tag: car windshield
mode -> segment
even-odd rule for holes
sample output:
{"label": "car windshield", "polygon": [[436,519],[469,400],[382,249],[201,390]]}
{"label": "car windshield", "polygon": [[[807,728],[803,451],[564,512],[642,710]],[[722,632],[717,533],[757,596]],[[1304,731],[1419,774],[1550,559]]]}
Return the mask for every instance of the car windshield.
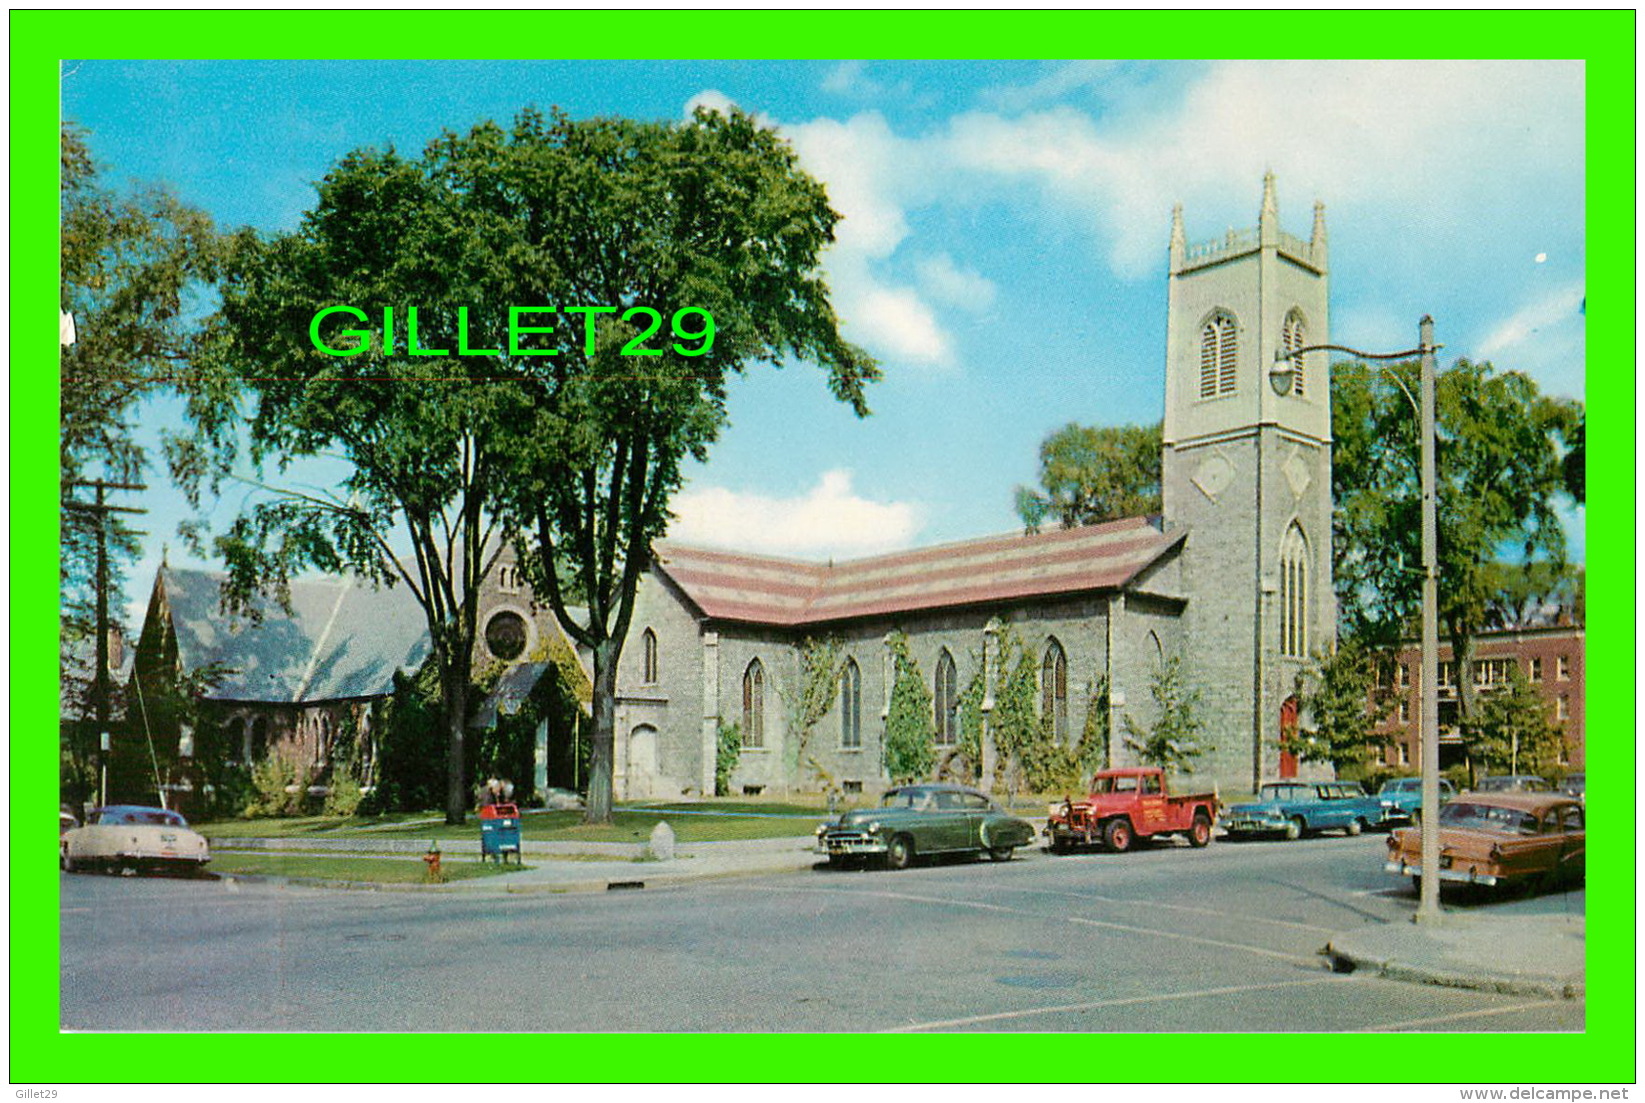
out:
{"label": "car windshield", "polygon": [[179,813],[161,809],[127,808],[123,809],[107,809],[100,812],[97,822],[101,825],[143,825],[187,827],[186,821]]}
{"label": "car windshield", "polygon": [[882,799],[882,808],[903,808],[926,809],[933,808],[935,803],[931,791],[914,789],[903,789],[888,791]]}
{"label": "car windshield", "polygon": [[1385,782],[1380,791],[1387,793],[1391,793],[1420,790],[1420,779],[1403,779]]}
{"label": "car windshield", "polygon": [[1120,776],[1098,776],[1093,780],[1092,792],[1100,794],[1135,792],[1138,788],[1140,778],[1135,775],[1122,775]]}
{"label": "car windshield", "polygon": [[1479,830],[1507,834],[1535,835],[1539,829],[1535,815],[1520,810],[1473,802],[1454,802],[1441,809],[1439,821],[1443,826],[1469,830]]}
{"label": "car windshield", "polygon": [[1281,801],[1295,799],[1300,795],[1295,785],[1263,785],[1259,791],[1258,799],[1262,801]]}

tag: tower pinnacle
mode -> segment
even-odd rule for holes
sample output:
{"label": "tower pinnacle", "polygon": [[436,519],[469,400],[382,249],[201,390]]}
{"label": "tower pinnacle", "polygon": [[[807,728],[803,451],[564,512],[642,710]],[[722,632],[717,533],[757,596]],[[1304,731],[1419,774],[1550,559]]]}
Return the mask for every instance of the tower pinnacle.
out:
{"label": "tower pinnacle", "polygon": [[1274,175],[1271,170],[1264,174],[1262,204],[1259,222],[1259,231],[1261,243],[1265,245],[1277,243],[1278,222]]}
{"label": "tower pinnacle", "polygon": [[1323,202],[1316,201],[1314,207],[1314,219],[1310,246],[1311,258],[1314,264],[1323,271],[1327,266],[1327,235],[1325,223],[1325,207]]}

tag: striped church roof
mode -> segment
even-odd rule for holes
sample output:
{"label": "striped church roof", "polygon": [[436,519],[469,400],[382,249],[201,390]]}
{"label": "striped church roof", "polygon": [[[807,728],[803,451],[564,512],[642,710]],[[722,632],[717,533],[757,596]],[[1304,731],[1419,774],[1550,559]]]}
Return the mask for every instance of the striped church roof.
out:
{"label": "striped church roof", "polygon": [[1179,543],[1185,533],[1164,534],[1141,516],[1103,524],[1036,534],[1009,534],[829,564],[735,553],[658,541],[654,548],[656,566],[710,618],[790,627],[939,608],[979,605],[1038,597],[1117,589],[1125,586]]}

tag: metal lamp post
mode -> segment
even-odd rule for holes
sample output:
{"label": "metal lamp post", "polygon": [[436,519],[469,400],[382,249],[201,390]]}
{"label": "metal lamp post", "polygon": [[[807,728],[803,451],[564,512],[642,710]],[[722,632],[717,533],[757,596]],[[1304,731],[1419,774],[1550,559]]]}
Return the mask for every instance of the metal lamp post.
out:
{"label": "metal lamp post", "polygon": [[1419,396],[1413,396],[1398,375],[1387,373],[1410,402],[1420,424],[1421,543],[1423,576],[1420,684],[1421,692],[1421,789],[1424,814],[1420,825],[1422,878],[1416,922],[1437,922],[1442,916],[1439,904],[1439,850],[1437,812],[1440,802],[1437,706],[1438,626],[1437,510],[1435,448],[1436,425],[1435,404],[1436,355],[1439,346],[1433,342],[1433,319],[1425,315],[1419,322],[1419,347],[1394,353],[1376,354],[1334,344],[1311,345],[1289,351],[1277,350],[1269,378],[1277,391],[1289,394],[1291,378],[1298,369],[1289,362],[1307,352],[1325,350],[1340,351],[1370,362],[1402,360],[1420,356]]}

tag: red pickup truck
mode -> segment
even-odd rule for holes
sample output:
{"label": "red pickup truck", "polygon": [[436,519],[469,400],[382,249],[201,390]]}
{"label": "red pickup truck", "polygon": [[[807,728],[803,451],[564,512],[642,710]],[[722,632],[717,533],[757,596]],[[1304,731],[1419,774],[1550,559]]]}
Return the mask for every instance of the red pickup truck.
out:
{"label": "red pickup truck", "polygon": [[1171,795],[1162,770],[1154,766],[1103,770],[1094,776],[1089,796],[1082,800],[1067,799],[1059,806],[1052,806],[1045,831],[1053,852],[1064,853],[1077,846],[1100,844],[1115,852],[1128,851],[1138,838],[1183,833],[1195,848],[1209,844],[1219,804],[1215,793]]}

